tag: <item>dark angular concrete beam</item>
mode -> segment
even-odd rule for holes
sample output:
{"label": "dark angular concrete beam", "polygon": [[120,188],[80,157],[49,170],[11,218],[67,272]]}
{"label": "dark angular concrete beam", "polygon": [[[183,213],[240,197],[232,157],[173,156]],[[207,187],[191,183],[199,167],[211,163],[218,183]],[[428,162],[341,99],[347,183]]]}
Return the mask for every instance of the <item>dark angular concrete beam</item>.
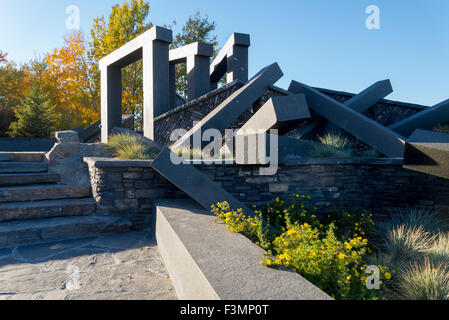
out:
{"label": "dark angular concrete beam", "polygon": [[434,128],[437,124],[443,124],[449,122],[449,99],[434,106],[396,123],[390,126],[390,129],[406,137],[410,136],[416,129],[430,130]]}
{"label": "dark angular concrete beam", "polygon": [[[390,80],[382,80],[384,81],[379,81],[345,102],[344,104],[350,108],[362,113],[366,111],[388,95],[393,92]],[[329,121],[325,121],[312,130],[311,130],[307,136],[304,136],[305,139],[312,138],[316,138],[317,135],[322,135],[327,132],[330,132],[338,128]]]}
{"label": "dark angular concrete beam", "polygon": [[[283,74],[277,63],[275,63],[263,69],[258,73],[241,88],[235,92],[205,117],[183,136],[173,145],[174,149],[184,146],[190,146],[192,143],[191,139],[198,130],[204,131],[210,129],[215,129],[222,132],[227,128],[244,112],[252,107],[252,104],[264,94],[268,88],[281,78]],[[210,142],[202,142],[202,148],[206,146]]]}
{"label": "dark angular concrete beam", "polygon": [[382,80],[384,81],[379,81],[345,102],[345,105],[361,113],[364,112],[384,98],[393,92],[393,89],[390,80]]}
{"label": "dark angular concrete beam", "polygon": [[347,106],[304,84],[294,81],[293,80],[288,90],[297,94],[305,94],[310,108],[333,123],[369,145],[376,150],[389,157],[398,158],[402,158],[404,154],[404,149],[405,139],[398,134],[363,115],[357,111]]}
{"label": "dark angular concrete beam", "polygon": [[278,129],[298,120],[307,119],[311,117],[307,104],[307,102],[304,95],[300,94],[301,95],[294,95],[274,97],[270,98],[242,127],[237,133],[238,134],[267,132],[271,129]]}
{"label": "dark angular concrete beam", "polygon": [[403,167],[415,171],[449,179],[449,134],[417,129],[406,142]]}
{"label": "dark angular concrete beam", "polygon": [[[210,211],[212,205],[215,205],[219,202],[227,201],[233,209],[242,208],[246,214],[255,215],[252,211],[242,203],[224,190],[202,173],[196,169],[193,165],[181,163],[182,159],[176,154],[168,148],[166,146],[152,163],[152,167],[172,183],[188,195],[195,201],[208,211]],[[177,159],[178,164],[173,164],[172,159]]]}

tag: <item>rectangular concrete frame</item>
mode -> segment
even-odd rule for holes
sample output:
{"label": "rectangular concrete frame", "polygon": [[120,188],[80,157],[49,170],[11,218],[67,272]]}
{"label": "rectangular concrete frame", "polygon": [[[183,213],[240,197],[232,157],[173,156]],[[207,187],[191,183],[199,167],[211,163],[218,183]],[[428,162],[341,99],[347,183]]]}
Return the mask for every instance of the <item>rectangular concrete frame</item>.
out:
{"label": "rectangular concrete frame", "polygon": [[170,66],[170,82],[171,106],[175,106],[176,93],[175,86],[175,65],[181,63],[187,63],[187,75],[188,97],[189,100],[195,99],[210,91],[210,76],[209,71],[210,63],[210,59],[213,55],[213,45],[201,42],[197,42],[178,48],[170,50],[169,54]]}
{"label": "rectangular concrete frame", "polygon": [[[344,104],[350,108],[362,113],[364,112],[384,98],[393,92],[390,80],[382,80],[384,81],[379,81],[345,102]],[[330,132],[338,128],[335,125],[328,121],[323,121],[325,122],[319,124],[304,137],[306,139],[310,138],[314,138],[318,135],[322,135],[327,132]]]}
{"label": "rectangular concrete frame", "polygon": [[[234,140],[236,153],[235,156],[235,160],[236,164],[245,165],[265,165],[269,163],[267,157],[272,157],[270,145],[272,136],[278,139],[278,146],[277,151],[278,155],[278,159],[277,163],[270,163],[273,164],[283,164],[289,159],[293,158],[295,159],[307,157],[310,150],[311,150],[313,142],[307,140],[290,138],[285,136],[281,136],[272,134],[265,133],[261,135],[242,134],[236,135]],[[260,143],[263,149],[259,150],[259,143],[258,139],[265,139],[265,144]],[[257,155],[259,153],[266,156],[261,159],[257,159],[254,155]],[[239,150],[243,150],[243,152],[238,152]],[[249,154],[254,156],[250,158]]]}
{"label": "rectangular concrete frame", "polygon": [[278,129],[285,125],[298,120],[310,118],[310,112],[307,105],[307,102],[304,95],[300,94],[301,95],[294,95],[274,97],[270,98],[241,128],[236,134],[255,133],[266,132],[272,129]]}
{"label": "rectangular concrete frame", "polygon": [[[192,142],[191,139],[195,133],[200,130],[204,131],[208,129],[216,129],[222,132],[227,128],[244,112],[252,107],[252,104],[264,94],[268,88],[283,76],[283,74],[277,63],[275,63],[263,69],[257,74],[245,85],[234,93],[205,117],[183,136],[173,145],[173,150],[182,146],[190,146]],[[204,147],[210,142],[202,142],[202,147]]]}
{"label": "rectangular concrete frame", "polygon": [[192,165],[183,163],[179,164],[174,164],[171,159],[175,158],[181,162],[181,158],[166,147],[161,152],[152,163],[152,167],[172,183],[188,195],[194,200],[207,210],[210,210],[212,205],[215,205],[219,202],[227,201],[231,207],[236,209],[241,208],[243,209],[245,213],[251,216],[255,214],[246,206],[224,190],[197,169]]}
{"label": "rectangular concrete frame", "polygon": [[449,179],[449,134],[417,129],[406,142],[403,167],[412,170],[444,178]]}
{"label": "rectangular concrete frame", "polygon": [[230,232],[224,225],[215,222],[215,216],[187,200],[162,200],[156,202],[154,212],[157,244],[175,288],[178,298],[182,300],[332,300],[332,298],[298,274],[288,270],[271,269],[258,263],[263,260],[264,250],[253,243],[242,235]]}
{"label": "rectangular concrete frame", "polygon": [[415,114],[409,117],[390,126],[390,129],[406,137],[410,136],[416,129],[430,130],[434,128],[437,124],[444,124],[449,122],[449,99],[448,99],[432,107]]}
{"label": "rectangular concrete frame", "polygon": [[101,102],[102,142],[107,143],[109,134],[111,133],[112,128],[121,126],[121,89],[121,69],[130,64],[142,59],[143,65],[144,127],[144,135],[150,139],[154,139],[154,130],[153,119],[158,116],[170,110],[169,60],[169,45],[172,41],[172,31],[161,27],[155,26],[141,35],[126,44],[100,60],[99,65],[101,72]]}
{"label": "rectangular concrete frame", "polygon": [[293,80],[288,90],[297,94],[302,93],[306,95],[309,107],[319,114],[344,130],[348,132],[378,151],[389,157],[398,158],[403,158],[404,152],[405,139],[398,134],[341,103],[304,84],[294,81]]}
{"label": "rectangular concrete frame", "polygon": [[248,81],[248,48],[250,45],[250,35],[239,33],[233,33],[214,60],[210,66],[211,89],[216,89],[218,83],[222,77],[226,74],[228,84],[236,80],[238,80],[244,83]]}

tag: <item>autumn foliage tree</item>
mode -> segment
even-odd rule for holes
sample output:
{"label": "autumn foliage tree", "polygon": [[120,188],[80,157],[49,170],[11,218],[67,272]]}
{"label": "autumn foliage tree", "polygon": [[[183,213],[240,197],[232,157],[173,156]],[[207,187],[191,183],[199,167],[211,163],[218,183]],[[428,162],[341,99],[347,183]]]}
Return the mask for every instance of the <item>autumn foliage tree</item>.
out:
{"label": "autumn foliage tree", "polygon": [[[121,5],[116,5],[112,7],[112,11],[106,23],[104,16],[95,19],[91,34],[92,41],[90,43],[89,56],[91,60],[97,62],[102,58],[114,51],[152,27],[151,23],[145,21],[148,17],[150,8],[148,3],[142,0],[131,0],[130,2],[126,1]],[[141,131],[142,121],[143,95],[143,75],[142,62],[139,61],[122,69],[122,105],[124,114],[133,114],[137,125],[137,129]],[[98,70],[95,65],[94,68],[97,91],[100,86],[100,76]]]}
{"label": "autumn foliage tree", "polygon": [[56,107],[56,111],[64,115],[56,126],[59,128],[73,128],[79,126],[86,127],[98,120],[100,116],[99,103],[99,89],[95,83],[95,76],[94,71],[88,60],[86,44],[82,31],[77,31],[66,36],[64,40],[64,46],[60,49],[56,49],[52,52],[46,55],[45,60],[47,67],[47,82],[53,85],[53,92],[52,99]]}
{"label": "autumn foliage tree", "polygon": [[7,55],[7,54],[2,52],[1,50],[0,52],[0,64],[2,63],[6,63],[7,61],[6,57]]}
{"label": "autumn foliage tree", "polygon": [[[53,124],[56,130],[66,130],[81,126],[86,127],[100,119],[100,74],[97,63],[104,57],[151,28],[153,24],[149,21],[150,7],[145,0],[128,0],[119,5],[115,5],[107,18],[103,16],[95,19],[88,40],[80,30],[66,35],[63,46],[48,53],[41,59],[36,59],[26,63],[19,67],[13,63],[6,60],[6,54],[0,51],[0,136],[5,135],[10,123],[19,120],[15,118],[14,109],[23,107],[22,103],[34,84],[38,85],[54,107],[52,111],[57,122]],[[122,70],[122,105],[124,114],[133,114],[135,118],[136,130],[142,131],[143,105],[143,77],[142,62],[138,61]],[[199,41],[212,43],[217,51],[218,43],[213,33],[216,24],[204,16],[203,18],[198,10],[194,15],[190,16],[180,32],[176,34],[171,47],[173,48]],[[177,90],[180,95],[186,96],[186,65],[180,65],[177,71]],[[22,110],[32,110],[27,107]]]}

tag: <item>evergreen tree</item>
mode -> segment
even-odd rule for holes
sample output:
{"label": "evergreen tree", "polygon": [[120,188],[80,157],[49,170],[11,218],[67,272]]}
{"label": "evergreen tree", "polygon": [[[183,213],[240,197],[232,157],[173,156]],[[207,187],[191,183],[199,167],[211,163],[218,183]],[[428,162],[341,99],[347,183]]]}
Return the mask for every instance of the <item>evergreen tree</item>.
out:
{"label": "evergreen tree", "polygon": [[55,113],[55,106],[51,104],[51,101],[49,95],[43,91],[39,83],[35,82],[32,85],[29,91],[21,104],[15,107],[14,111],[17,121],[11,123],[9,134],[12,137],[50,137],[51,134],[55,127],[57,120]]}

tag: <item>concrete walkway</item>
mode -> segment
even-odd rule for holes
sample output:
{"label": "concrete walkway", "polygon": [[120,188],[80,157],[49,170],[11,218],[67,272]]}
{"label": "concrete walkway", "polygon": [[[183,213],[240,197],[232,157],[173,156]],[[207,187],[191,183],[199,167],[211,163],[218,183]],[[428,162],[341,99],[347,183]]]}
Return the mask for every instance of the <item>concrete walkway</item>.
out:
{"label": "concrete walkway", "polygon": [[144,300],[177,299],[176,294],[156,245],[152,231],[107,235],[87,238],[24,246],[4,249],[0,247],[0,300],[12,299],[17,300],[105,300],[117,299],[134,300]]}

